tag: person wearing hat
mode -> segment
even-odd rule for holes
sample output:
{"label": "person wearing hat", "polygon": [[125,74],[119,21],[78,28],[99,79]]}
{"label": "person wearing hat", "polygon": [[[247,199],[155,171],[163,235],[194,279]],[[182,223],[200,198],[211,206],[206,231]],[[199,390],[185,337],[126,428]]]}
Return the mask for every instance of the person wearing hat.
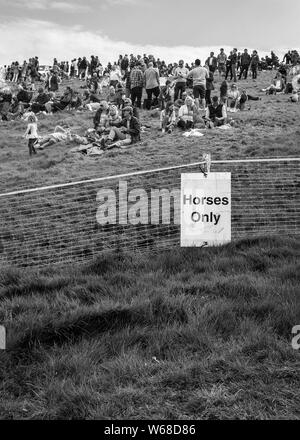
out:
{"label": "person wearing hat", "polygon": [[204,118],[205,124],[207,128],[212,128],[221,126],[225,124],[227,119],[227,115],[225,105],[219,102],[219,100],[218,96],[213,96],[212,98],[212,102],[207,108],[206,113]]}
{"label": "person wearing hat", "polygon": [[137,118],[139,121],[139,111],[137,107],[135,105],[134,107],[130,98],[125,97],[123,100],[123,104],[121,105],[122,115],[122,119],[124,119],[124,108],[129,106],[133,108],[133,116]]}
{"label": "person wearing hat", "polygon": [[226,105],[232,109],[237,109],[241,95],[236,83],[233,83],[228,91],[227,103],[229,103]]}
{"label": "person wearing hat", "polygon": [[107,148],[110,148],[115,146],[120,147],[138,142],[140,139],[140,124],[137,118],[133,116],[133,108],[128,106],[123,109],[124,114],[124,118],[119,125],[113,128],[112,126],[104,146]]}

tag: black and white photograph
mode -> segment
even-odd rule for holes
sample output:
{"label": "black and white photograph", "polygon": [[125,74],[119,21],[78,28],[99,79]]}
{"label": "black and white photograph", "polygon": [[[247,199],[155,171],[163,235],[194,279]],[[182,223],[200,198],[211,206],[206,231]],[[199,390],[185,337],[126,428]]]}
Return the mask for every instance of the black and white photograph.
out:
{"label": "black and white photograph", "polygon": [[98,421],[100,438],[201,438],[206,421],[295,421],[300,419],[300,104],[300,0],[259,0],[189,0],[0,0],[0,421]]}

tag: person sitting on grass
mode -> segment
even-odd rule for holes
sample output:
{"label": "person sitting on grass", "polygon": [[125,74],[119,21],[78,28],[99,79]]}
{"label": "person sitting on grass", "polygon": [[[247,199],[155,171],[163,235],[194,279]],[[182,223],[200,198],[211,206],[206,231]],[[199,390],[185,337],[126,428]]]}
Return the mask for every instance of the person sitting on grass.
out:
{"label": "person sitting on grass", "polygon": [[272,94],[283,93],[285,86],[282,76],[278,71],[272,83],[272,84],[266,88],[261,90],[264,92],[266,92],[266,94]]}
{"label": "person sitting on grass", "polygon": [[107,96],[106,95],[106,100],[109,104],[118,105],[118,94],[117,96],[115,88],[114,86],[110,86],[109,88],[109,92]]}
{"label": "person sitting on grass", "polygon": [[236,83],[233,83],[228,91],[227,103],[227,107],[234,111],[237,110],[239,104],[240,98],[241,95]]}
{"label": "person sitting on grass", "polygon": [[119,114],[117,106],[113,105],[110,105],[109,108],[108,121],[109,127],[115,126],[119,126],[118,125],[122,120],[121,116]]}
{"label": "person sitting on grass", "polygon": [[140,119],[139,110],[137,106],[132,104],[132,102],[131,98],[124,97],[120,109],[122,112],[122,119],[124,119],[124,108],[129,106],[133,108],[133,116],[137,118],[138,119]]}
{"label": "person sitting on grass", "polygon": [[109,125],[108,122],[109,107],[108,102],[104,100],[100,102],[99,108],[96,113],[93,120],[94,124],[94,129],[95,129],[97,133],[102,134]]}
{"label": "person sitting on grass", "polygon": [[207,108],[206,113],[204,117],[205,125],[208,129],[209,128],[219,127],[225,124],[227,120],[227,114],[225,105],[221,102],[219,102],[219,100],[218,96],[213,96],[212,100],[212,104],[210,104]]}
{"label": "person sitting on grass", "polygon": [[228,82],[224,79],[221,84],[220,87],[220,101],[227,106],[228,90]]}
{"label": "person sitting on grass", "polygon": [[0,114],[2,121],[8,121],[8,114],[11,108],[12,100],[12,94],[9,88],[3,88],[0,95]]}
{"label": "person sitting on grass", "polygon": [[161,111],[160,120],[160,127],[163,134],[167,131],[170,135],[172,133],[173,129],[175,126],[176,120],[175,107],[173,101],[168,101],[164,110]]}
{"label": "person sitting on grass", "polygon": [[46,106],[47,112],[51,114],[59,111],[63,111],[67,106],[71,104],[73,97],[74,93],[72,88],[68,86],[67,86],[63,95],[60,99],[61,100],[55,100],[55,98],[52,102],[50,101],[44,105]]}
{"label": "person sitting on grass", "polygon": [[173,92],[172,89],[171,82],[168,78],[168,80],[166,80],[165,86],[162,86],[160,92],[158,99],[160,103],[161,110],[164,110],[167,102],[172,101]]}
{"label": "person sitting on grass", "polygon": [[104,145],[105,148],[120,147],[126,146],[138,142],[140,139],[140,124],[138,119],[133,116],[133,108],[128,106],[123,109],[125,117],[117,127],[111,127],[111,129],[107,139]]}
{"label": "person sitting on grass", "polygon": [[43,88],[41,86],[38,90],[38,94],[33,100],[31,106],[31,111],[32,111],[36,114],[40,112],[46,111],[45,103],[49,102],[49,94],[45,93]]}
{"label": "person sitting on grass", "polygon": [[294,103],[297,103],[299,100],[299,96],[297,90],[293,90],[292,95],[293,96],[290,96],[289,100]]}
{"label": "person sitting on grass", "polygon": [[181,128],[183,131],[188,130],[192,128],[194,128],[194,117],[195,113],[197,110],[197,108],[193,99],[189,96],[187,96],[185,100],[185,104],[180,107],[178,115],[179,119],[177,123],[177,126]]}
{"label": "person sitting on grass", "polygon": [[[246,102],[251,100],[256,101],[261,100],[261,98],[259,97],[255,97],[251,95],[249,95],[245,89],[243,89],[241,94],[239,102],[239,108],[241,111],[245,110]],[[250,110],[250,107],[249,108]]]}

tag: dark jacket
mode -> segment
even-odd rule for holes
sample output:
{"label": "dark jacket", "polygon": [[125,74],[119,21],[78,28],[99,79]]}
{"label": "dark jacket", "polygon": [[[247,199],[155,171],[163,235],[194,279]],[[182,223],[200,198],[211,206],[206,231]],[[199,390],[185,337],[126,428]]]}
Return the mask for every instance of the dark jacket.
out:
{"label": "dark jacket", "polygon": [[[136,143],[136,142],[140,141],[140,125],[139,121],[136,117],[132,116],[130,120],[130,122],[128,134],[130,134],[131,135],[132,143]],[[118,125],[120,127],[126,127],[127,129],[127,119],[124,118]]]}
{"label": "dark jacket", "polygon": [[251,58],[250,54],[243,53],[241,56],[241,65],[245,66],[246,65],[250,65]]}

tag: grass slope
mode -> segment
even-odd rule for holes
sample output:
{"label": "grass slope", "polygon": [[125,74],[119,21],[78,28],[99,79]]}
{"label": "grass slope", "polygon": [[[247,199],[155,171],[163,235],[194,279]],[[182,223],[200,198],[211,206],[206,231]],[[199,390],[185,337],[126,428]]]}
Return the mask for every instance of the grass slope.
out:
{"label": "grass slope", "polygon": [[299,280],[299,240],[267,237],[236,242],[219,248],[174,250],[156,255],[106,254],[91,264],[66,271],[50,268],[42,272],[8,270],[0,274],[0,322],[8,328],[8,350],[0,353],[0,418],[5,419],[136,419],[148,418],[171,419],[299,419],[299,353],[291,347],[292,327],[300,323]]}
{"label": "grass slope", "polygon": [[[204,152],[211,152],[213,159],[219,159],[285,156],[299,156],[300,131],[299,127],[300,105],[290,103],[288,95],[266,96],[260,89],[270,84],[274,76],[274,72],[261,72],[256,83],[251,79],[239,81],[239,88],[246,88],[248,93],[262,98],[262,102],[249,101],[252,110],[230,115],[238,122],[238,128],[228,131],[216,130],[206,131],[204,138],[184,138],[179,130],[172,135],[162,135],[159,131],[159,112],[141,111],[141,123],[151,125],[151,129],[142,135],[142,142],[125,150],[108,152],[99,157],[83,157],[69,153],[70,145],[60,144],[38,153],[37,157],[29,158],[26,141],[22,137],[27,125],[22,121],[0,122],[0,192],[74,180],[112,175],[140,170],[200,161]],[[53,116],[40,117],[39,126],[39,134],[46,134],[52,131],[56,125],[62,122],[68,122],[79,135],[92,125],[93,113],[77,113],[65,111]],[[216,75],[214,94],[219,94],[220,81]],[[74,84],[75,88],[80,84]]]}

